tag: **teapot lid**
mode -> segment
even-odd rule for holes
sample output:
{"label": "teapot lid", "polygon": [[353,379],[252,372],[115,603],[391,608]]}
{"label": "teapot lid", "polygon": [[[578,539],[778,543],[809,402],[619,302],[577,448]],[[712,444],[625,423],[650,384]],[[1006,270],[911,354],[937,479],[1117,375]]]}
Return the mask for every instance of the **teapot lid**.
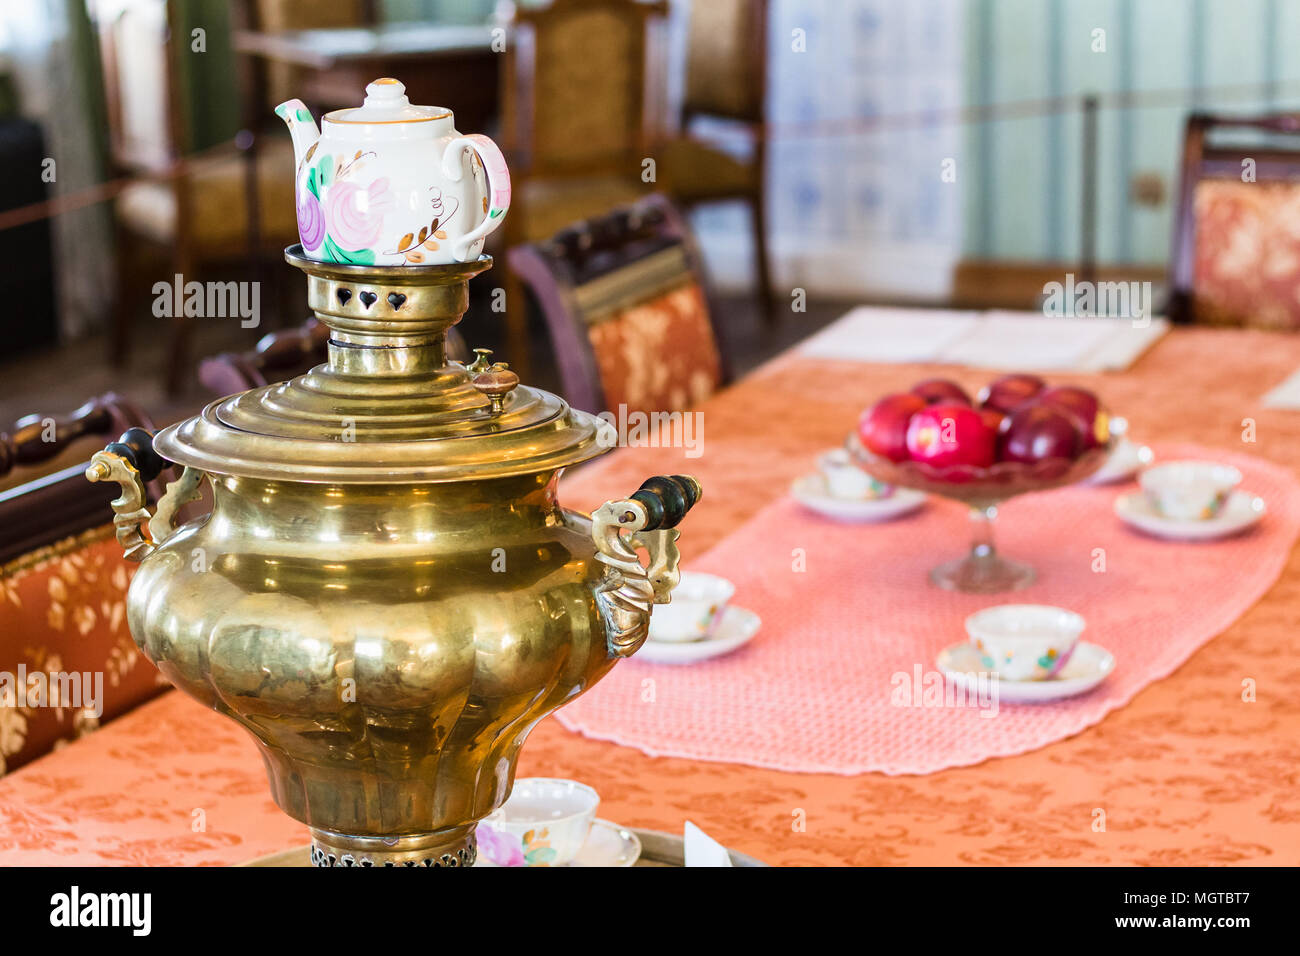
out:
{"label": "teapot lid", "polygon": [[440,107],[413,105],[406,95],[404,83],[390,77],[382,77],[367,85],[365,98],[362,106],[331,111],[323,118],[330,123],[351,124],[381,124],[423,122],[451,117],[451,111]]}
{"label": "teapot lid", "polygon": [[285,481],[357,484],[467,481],[545,472],[594,458],[612,447],[608,424],[546,391],[522,386],[504,364],[480,361],[468,366],[445,359],[445,331],[459,321],[468,304],[468,279],[491,266],[491,257],[443,265],[371,267],[322,262],[306,258],[297,244],[286,250],[286,260],[309,274],[309,303],[318,318],[331,328],[328,362],[289,382],[263,386],[209,404],[199,415],[161,430],[153,446],[166,459],[210,473]]}

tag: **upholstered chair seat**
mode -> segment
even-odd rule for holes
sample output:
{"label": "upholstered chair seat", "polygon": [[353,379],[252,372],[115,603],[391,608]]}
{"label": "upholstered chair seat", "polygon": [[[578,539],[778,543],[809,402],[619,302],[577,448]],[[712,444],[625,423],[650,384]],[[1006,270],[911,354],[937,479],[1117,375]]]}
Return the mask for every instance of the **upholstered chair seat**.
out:
{"label": "upholstered chair seat", "polygon": [[[187,182],[193,208],[191,234],[201,245],[237,247],[246,242],[248,218],[243,157],[239,153],[195,160],[194,172]],[[262,240],[289,244],[297,240],[296,214],[293,194],[294,162],[291,142],[285,137],[266,137],[258,151],[258,176],[259,218]],[[141,179],[131,183],[120,193],[115,207],[118,219],[133,232],[163,244],[174,242],[177,234],[177,201],[175,185],[167,182]]]}
{"label": "upholstered chair seat", "polygon": [[690,204],[729,196],[744,197],[762,188],[760,166],[752,161],[745,161],[710,143],[690,138],[682,138],[667,142],[656,149],[657,175],[663,189],[683,203]]}

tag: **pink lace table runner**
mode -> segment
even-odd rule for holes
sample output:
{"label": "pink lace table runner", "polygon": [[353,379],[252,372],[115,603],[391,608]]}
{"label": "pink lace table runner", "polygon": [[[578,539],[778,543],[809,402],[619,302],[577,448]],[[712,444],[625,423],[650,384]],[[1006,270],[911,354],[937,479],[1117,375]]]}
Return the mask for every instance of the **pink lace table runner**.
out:
{"label": "pink lace table runner", "polygon": [[[1213,542],[1170,542],[1147,537],[1123,525],[1111,510],[1116,495],[1133,487],[1074,487],[1012,500],[1001,509],[996,538],[1002,553],[1035,566],[1039,580],[1023,592],[990,596],[954,594],[929,585],[927,571],[968,547],[968,512],[956,503],[934,501],[910,517],[879,525],[843,525],[808,512],[787,496],[771,504],[690,567],[723,575],[736,583],[735,603],[759,613],[763,629],[750,644],[729,656],[689,666],[656,665],[633,660],[619,665],[594,689],[556,714],[563,725],[591,737],[637,748],[650,755],[738,763],[795,772],[921,774],[1037,749],[1095,724],[1151,682],[1169,675],[1196,650],[1246,612],[1277,580],[1300,529],[1300,484],[1287,469],[1251,456],[1183,445],[1156,447],[1158,459],[1207,458],[1235,464],[1244,473],[1243,489],[1263,496],[1269,509],[1263,521],[1245,535]],[[1100,687],[1080,697],[1049,703],[957,707],[895,704],[895,689],[918,674],[932,675],[938,651],[964,638],[963,619],[978,608],[1009,602],[1046,603],[1078,610],[1088,621],[1083,638],[1114,653],[1117,668]],[[1224,674],[1230,694],[1246,675]]]}

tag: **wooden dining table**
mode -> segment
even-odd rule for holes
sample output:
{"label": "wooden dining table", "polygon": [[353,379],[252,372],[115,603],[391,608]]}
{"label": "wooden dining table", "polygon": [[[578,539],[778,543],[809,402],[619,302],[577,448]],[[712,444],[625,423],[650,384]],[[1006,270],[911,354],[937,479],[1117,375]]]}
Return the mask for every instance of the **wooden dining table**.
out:
{"label": "wooden dining table", "polygon": [[[688,819],[724,844],[775,865],[1089,864],[1292,864],[1300,862],[1300,699],[1290,687],[1300,676],[1300,558],[1293,550],[1282,576],[1264,598],[1168,677],[1155,681],[1096,725],[1037,750],[925,775],[791,773],[736,764],[662,757],[574,734],[550,717],[538,726],[521,753],[518,775],[572,777],[597,788],[601,816],[628,826],[679,833]],[[89,736],[0,780],[0,864],[233,864],[306,843],[308,831],[273,806],[254,743],[232,722],[171,691]],[[684,448],[623,448],[563,478],[560,496],[567,506],[588,508],[627,493],[649,474],[691,471],[703,482],[705,497],[682,526],[684,566],[787,490],[821,450],[840,443],[862,407],[925,376],[944,375],[973,388],[991,373],[929,365],[871,365],[803,357],[796,347],[703,404],[703,455],[687,459]],[[1052,376],[1096,389],[1141,441],[1186,441],[1258,455],[1294,469],[1300,462],[1300,412],[1262,407],[1261,396],[1300,366],[1300,337],[1258,331],[1178,329],[1122,372]],[[955,509],[953,543],[961,541],[965,516]],[[1257,689],[1252,701],[1241,690],[1248,677]],[[1097,808],[1105,811],[1106,827],[1096,830]]]}

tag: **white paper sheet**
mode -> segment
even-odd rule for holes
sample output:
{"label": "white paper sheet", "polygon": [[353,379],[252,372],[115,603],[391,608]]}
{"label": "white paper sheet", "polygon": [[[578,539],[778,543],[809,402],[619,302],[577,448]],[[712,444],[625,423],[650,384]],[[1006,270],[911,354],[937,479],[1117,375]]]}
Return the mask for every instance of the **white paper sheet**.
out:
{"label": "white paper sheet", "polygon": [[1298,370],[1262,397],[1262,404],[1266,407],[1288,409],[1300,409],[1300,370]]}
{"label": "white paper sheet", "polygon": [[968,333],[977,319],[977,313],[940,310],[858,307],[808,339],[800,347],[803,354],[813,357],[884,363],[934,362],[945,346]]}
{"label": "white paper sheet", "polygon": [[690,821],[686,821],[684,829],[684,866],[689,867],[730,867],[734,865],[726,848],[706,834]]}
{"label": "white paper sheet", "polygon": [[859,307],[806,341],[800,349],[805,356],[863,362],[898,363],[938,363],[980,368],[1037,371],[1100,371],[1125,369],[1169,330],[1169,322],[1158,317],[1139,327],[1130,320],[1095,317],[1048,317],[1036,312],[995,311],[980,313],[937,310]]}

